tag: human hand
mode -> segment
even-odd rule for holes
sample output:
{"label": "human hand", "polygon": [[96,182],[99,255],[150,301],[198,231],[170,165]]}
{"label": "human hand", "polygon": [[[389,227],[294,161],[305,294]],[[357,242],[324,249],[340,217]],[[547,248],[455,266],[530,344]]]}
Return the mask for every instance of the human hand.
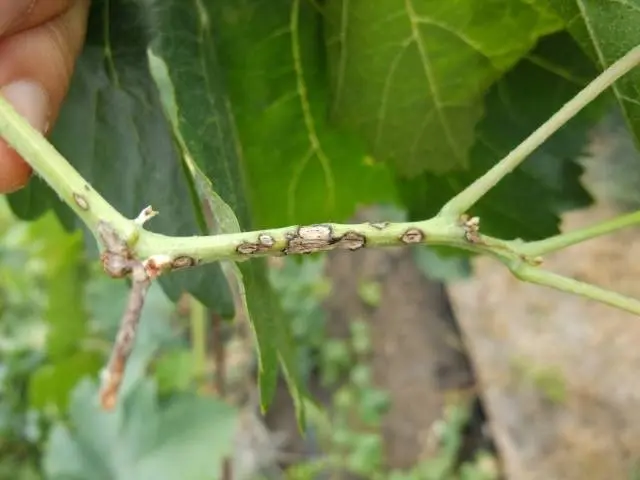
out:
{"label": "human hand", "polygon": [[[55,120],[68,88],[76,59],[81,50],[85,34],[89,0],[0,0],[0,91],[16,110],[26,118],[34,128],[46,133]],[[6,143],[0,140],[0,194],[17,190],[26,184],[31,174],[31,169]]]}

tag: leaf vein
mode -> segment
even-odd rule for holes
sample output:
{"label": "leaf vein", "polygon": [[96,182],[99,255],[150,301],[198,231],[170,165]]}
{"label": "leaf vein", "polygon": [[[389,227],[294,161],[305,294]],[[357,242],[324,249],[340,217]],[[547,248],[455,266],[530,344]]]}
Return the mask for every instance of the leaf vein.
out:
{"label": "leaf vein", "polygon": [[[193,0],[198,12],[197,18],[199,27],[198,40],[201,50],[205,49],[205,45],[213,45],[212,39],[205,39],[210,33],[210,26],[206,9],[201,0]],[[217,102],[211,97],[213,89],[212,81],[206,63],[207,54],[203,50],[199,56],[200,64],[206,87],[204,90],[208,99],[212,109],[214,108]],[[234,177],[230,169],[228,160],[222,162],[227,185],[234,185]],[[232,205],[238,205],[238,200],[234,191],[228,191],[229,198],[223,200]],[[225,138],[225,135],[221,128],[220,122],[216,121],[215,126],[218,132],[218,138]],[[215,189],[215,179],[210,179]]]}
{"label": "leaf vein", "polygon": [[418,18],[416,14],[411,0],[405,0],[405,4],[411,28],[412,38],[416,44],[427,81],[436,109],[437,114],[444,131],[447,141],[453,153],[459,160],[464,159],[464,155],[458,150],[450,125],[442,110],[443,108],[439,90],[437,86],[432,66],[418,26]]}
{"label": "leaf vein", "polygon": [[416,22],[437,27],[449,33],[460,40],[473,50],[482,56],[486,58],[491,62],[491,57],[483,52],[480,46],[470,38],[465,35],[460,31],[453,30],[452,28],[447,25],[443,23],[430,18],[416,16]]}
{"label": "leaf vein", "polygon": [[296,79],[298,95],[299,96],[308,138],[312,150],[316,155],[321,165],[328,191],[327,199],[329,204],[328,207],[332,208],[335,202],[335,183],[331,169],[330,162],[323,149],[316,130],[314,118],[310,107],[301,59],[300,47],[298,39],[299,27],[300,0],[293,0],[292,5],[290,23],[291,36],[292,40],[292,54]]}
{"label": "leaf vein", "polygon": [[302,158],[295,166],[289,183],[288,194],[288,214],[291,219],[295,219],[295,208],[296,204],[295,199],[296,190],[301,176],[305,168],[313,156],[314,152],[313,148],[311,146]]}
{"label": "leaf vein", "polygon": [[340,32],[338,39],[340,45],[337,78],[337,82],[335,90],[334,111],[340,103],[344,86],[344,80],[346,72],[347,56],[347,27],[349,15],[348,16],[349,8],[349,0],[343,0],[342,6]]}
{"label": "leaf vein", "polygon": [[381,100],[376,117],[376,136],[374,140],[374,150],[377,150],[382,136],[382,130],[386,114],[392,81],[395,72],[404,54],[413,40],[409,37],[402,45],[401,49],[397,53],[391,63],[384,82]]}

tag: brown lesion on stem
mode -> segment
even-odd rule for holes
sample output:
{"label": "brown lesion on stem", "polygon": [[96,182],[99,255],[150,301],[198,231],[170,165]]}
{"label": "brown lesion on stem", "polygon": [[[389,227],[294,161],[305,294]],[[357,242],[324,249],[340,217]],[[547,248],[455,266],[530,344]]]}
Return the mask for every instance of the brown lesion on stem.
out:
{"label": "brown lesion on stem", "polygon": [[496,253],[501,253],[511,259],[516,258],[520,261],[532,266],[540,266],[543,262],[542,257],[531,257],[524,254],[520,253],[517,247],[517,242],[522,242],[519,240],[508,242],[485,236],[480,233],[480,218],[476,216],[472,217],[466,214],[462,214],[458,222],[464,231],[464,237],[467,242],[478,246],[487,248]]}
{"label": "brown lesion on stem", "polygon": [[362,248],[366,245],[366,240],[365,236],[357,232],[353,231],[349,231],[339,238],[335,244],[336,248],[347,249],[353,251]]}
{"label": "brown lesion on stem", "polygon": [[190,256],[186,255],[181,255],[176,257],[171,261],[170,266],[170,270],[175,270],[193,267],[197,265],[198,261],[194,258]]}
{"label": "brown lesion on stem", "polygon": [[73,196],[74,201],[82,210],[87,211],[89,210],[89,205],[88,201],[85,196],[82,195],[74,191]]}
{"label": "brown lesion on stem", "polygon": [[256,242],[244,242],[237,246],[236,250],[238,254],[249,255],[264,252],[271,250],[276,244],[276,240],[270,235],[266,233],[259,234]]}
{"label": "brown lesion on stem", "polygon": [[416,228],[410,228],[401,235],[400,241],[405,244],[415,244],[423,242],[425,239],[425,234],[420,230]]}
{"label": "brown lesion on stem", "polygon": [[135,260],[133,255],[127,244],[115,231],[109,223],[101,221],[97,226],[97,234],[104,248],[100,256],[103,268],[106,273],[113,278],[123,278],[131,274]]}
{"label": "brown lesion on stem", "polygon": [[333,233],[332,229],[329,225],[317,224],[319,225],[302,226],[298,228],[295,234],[291,236],[283,253],[288,254],[305,254],[329,250],[332,242],[332,237]]}
{"label": "brown lesion on stem", "polygon": [[390,222],[386,221],[382,222],[369,222],[369,225],[374,228],[381,231],[388,227],[390,224]]}
{"label": "brown lesion on stem", "polygon": [[293,254],[306,254],[327,251],[337,249],[357,250],[366,246],[366,237],[358,232],[350,231],[342,235],[334,235],[334,231],[330,225],[320,224],[315,225],[303,226],[298,228],[294,235],[290,236],[286,247],[282,252],[288,255]]}
{"label": "brown lesion on stem", "polygon": [[256,241],[245,241],[239,244],[235,249],[238,254],[248,256],[269,253],[277,255],[307,254],[328,251],[336,249],[357,250],[366,246],[366,237],[361,233],[354,231],[348,231],[343,234],[335,234],[331,225],[323,224],[300,226],[284,235],[285,248],[278,244],[278,240],[266,232],[258,234]]}
{"label": "brown lesion on stem", "polygon": [[482,238],[480,232],[480,218],[476,216],[472,217],[466,214],[465,214],[460,217],[460,222],[464,230],[464,235],[466,240],[471,243],[476,244],[482,244]]}

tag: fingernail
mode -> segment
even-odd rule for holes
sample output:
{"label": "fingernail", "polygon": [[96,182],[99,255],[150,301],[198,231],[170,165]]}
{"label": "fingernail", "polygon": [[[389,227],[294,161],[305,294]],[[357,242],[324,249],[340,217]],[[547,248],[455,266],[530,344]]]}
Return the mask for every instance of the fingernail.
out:
{"label": "fingernail", "polygon": [[12,83],[2,88],[2,93],[6,100],[10,102],[16,111],[20,114],[30,123],[32,127],[42,132],[45,130],[49,115],[49,99],[47,93],[41,85],[35,82],[27,80],[21,80]]}

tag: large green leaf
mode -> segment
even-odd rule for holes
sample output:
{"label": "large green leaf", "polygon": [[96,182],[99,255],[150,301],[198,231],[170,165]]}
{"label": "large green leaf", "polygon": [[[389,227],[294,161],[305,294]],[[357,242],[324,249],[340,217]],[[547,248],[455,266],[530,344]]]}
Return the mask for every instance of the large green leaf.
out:
{"label": "large green leaf", "polygon": [[214,480],[220,478],[222,461],[231,451],[235,434],[237,413],[233,408],[217,400],[191,395],[179,395],[159,406],[154,383],[145,379],[134,386],[123,400],[122,404],[113,412],[103,412],[95,401],[97,386],[88,381],[81,382],[73,393],[69,409],[69,424],[57,423],[50,433],[43,464],[48,479],[55,480],[73,479],[80,480],[129,480],[140,479],[173,480],[178,478],[186,480]]}
{"label": "large green leaf", "polygon": [[[551,6],[567,23],[567,28],[598,66],[600,70],[604,70],[634,47],[640,44],[640,0],[535,0],[541,4]],[[636,144],[640,146],[640,69],[636,68],[623,77],[614,85],[613,90],[623,110],[628,124],[635,136]]]}
{"label": "large green leaf", "polygon": [[[155,13],[153,28],[156,34],[149,57],[152,72],[159,89],[165,111],[173,128],[173,132],[185,161],[195,180],[195,186],[207,210],[211,233],[234,233],[252,228],[251,210],[247,203],[242,160],[230,113],[227,109],[216,56],[214,38],[210,29],[209,17],[215,13],[208,10],[184,9],[184,3],[177,1],[165,3],[163,10]],[[282,366],[296,405],[302,407],[300,380],[290,327],[282,312],[266,275],[266,263],[263,258],[238,265],[226,261],[222,264],[227,276],[234,281],[246,307],[256,336],[260,365],[260,390],[263,409],[269,405],[275,392],[279,359]],[[202,60],[198,65],[184,64],[195,51]],[[194,94],[194,85],[201,85],[206,93],[200,97]],[[175,38],[175,32],[197,32],[193,36]],[[298,409],[299,420],[303,421],[303,412]],[[212,148],[216,153],[215,159],[210,155]]]}
{"label": "large green leaf", "polygon": [[[77,64],[70,91],[52,134],[52,141],[59,150],[102,195],[125,216],[134,217],[147,205],[152,204],[161,213],[148,225],[151,229],[169,235],[191,235],[205,232],[199,204],[194,203],[192,180],[186,172],[168,123],[163,114],[158,94],[149,72],[147,60],[147,48],[151,33],[147,29],[153,12],[162,2],[134,2],[123,0],[97,0],[92,2],[85,48]],[[219,265],[212,264],[185,271],[178,271],[162,277],[160,281],[174,301],[184,291],[189,291],[204,304],[226,316],[233,316],[233,304],[228,286]],[[39,212],[51,205],[66,219],[70,211],[40,182],[34,182],[24,191],[11,197],[13,209],[24,217],[30,217],[30,209]],[[191,83],[185,86],[202,99],[207,97],[207,85]],[[215,162],[219,153],[202,135],[203,149],[210,160]],[[190,52],[187,57],[192,66],[198,66],[202,60],[198,52]],[[214,119],[215,109],[205,111]]]}
{"label": "large green leaf", "polygon": [[[424,218],[436,213],[447,200],[460,191],[497,162],[571,98],[597,73],[589,60],[567,34],[561,33],[544,38],[533,52],[524,59],[492,88],[485,100],[486,115],[476,130],[478,140],[471,151],[470,166],[467,171],[439,176],[428,174],[402,182],[402,190],[413,217]],[[559,232],[559,214],[562,210],[584,206],[590,202],[590,198],[579,182],[583,170],[575,161],[585,150],[588,130],[602,114],[607,97],[590,106],[554,135],[523,164],[494,188],[474,206],[471,213],[482,217],[482,232],[508,238],[519,237],[531,240],[543,238]]]}
{"label": "large green leaf", "polygon": [[402,175],[411,176],[426,171],[436,173],[456,170],[469,164],[469,151],[475,141],[475,127],[483,112],[483,96],[488,87],[533,47],[540,36],[561,28],[562,24],[556,17],[545,13],[524,0],[461,0],[455,1],[425,0],[327,0],[327,38],[333,97],[332,118],[338,123],[358,132],[366,138],[375,157],[392,163]]}
{"label": "large green leaf", "polygon": [[366,154],[365,145],[356,138],[340,132],[328,123],[328,89],[322,40],[322,17],[311,1],[304,0],[220,0],[207,2],[211,7],[211,19],[215,26],[217,45],[239,134],[257,228],[328,221],[342,221],[352,214],[358,204],[395,200],[394,184],[385,165],[374,163]]}

